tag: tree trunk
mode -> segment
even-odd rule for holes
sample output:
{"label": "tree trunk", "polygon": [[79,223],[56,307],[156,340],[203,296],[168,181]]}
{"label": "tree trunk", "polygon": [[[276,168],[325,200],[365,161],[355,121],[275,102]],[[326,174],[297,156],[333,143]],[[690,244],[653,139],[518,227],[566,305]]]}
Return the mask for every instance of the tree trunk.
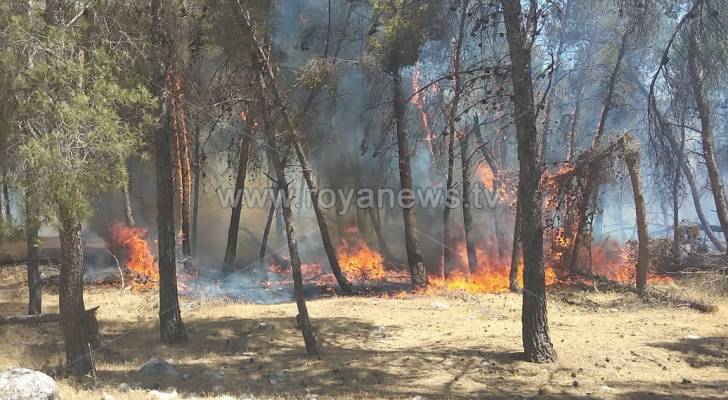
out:
{"label": "tree trunk", "polygon": [[[274,183],[273,191],[272,202],[269,208],[263,233],[261,241],[261,247],[259,252],[259,256],[262,261],[265,258],[267,250],[267,244],[274,215],[276,210],[279,197],[279,190],[278,186]],[[284,164],[285,166],[285,159]]]}
{"label": "tree trunk", "polygon": [[9,224],[13,224],[13,220],[11,210],[11,203],[9,189],[9,181],[7,168],[6,163],[6,159],[3,159],[2,162],[2,195],[3,199],[2,206],[5,208],[1,211],[3,212],[5,221]]}
{"label": "tree trunk", "polygon": [[193,198],[193,202],[191,228],[191,251],[193,256],[197,256],[198,234],[198,222],[200,203],[200,192],[202,164],[200,137],[199,127],[196,126],[194,140],[194,175]]}
{"label": "tree trunk", "polygon": [[[673,228],[673,235],[672,252],[674,257],[678,259],[680,255],[680,250],[681,240],[679,232],[680,216],[679,210],[680,206],[679,192],[681,179],[682,175],[680,166],[683,162],[686,134],[684,126],[681,130],[680,152],[676,156],[678,165],[674,166],[674,171],[673,184],[671,190],[672,194]],[[681,118],[682,125],[684,125],[684,118]]]}
{"label": "tree trunk", "polygon": [[[527,359],[533,362],[550,362],[558,359],[550,339],[547,316],[543,254],[542,195],[539,185],[542,168],[539,166],[536,121],[531,73],[531,56],[530,39],[523,27],[520,0],[501,0],[511,61],[511,75],[513,87],[513,103],[518,145],[519,173],[518,199],[524,263],[524,281],[522,319],[522,331],[524,351]],[[531,10],[532,19],[537,14],[535,10]]]}
{"label": "tree trunk", "polygon": [[642,183],[640,171],[639,151],[625,158],[631,181],[636,211],[636,221],[638,233],[638,257],[636,271],[636,286],[639,293],[643,293],[646,288],[649,265],[649,237],[646,218],[646,208],[642,190]]}
{"label": "tree trunk", "polygon": [[[282,198],[281,207],[286,230],[289,255],[294,285],[294,293],[298,310],[297,323],[303,334],[306,351],[308,355],[318,355],[319,351],[313,327],[310,320],[303,291],[301,264],[290,201],[289,186],[286,180],[285,167],[279,154],[279,145],[272,127],[268,107],[267,105],[264,109],[264,127],[268,144],[268,153],[276,172],[277,185]],[[266,90],[265,79],[260,73],[261,90]]]}
{"label": "tree trunk", "polygon": [[[252,131],[246,131],[247,125],[243,131],[239,146],[237,174],[234,191],[234,198],[239,200],[232,206],[231,215],[228,233],[226,250],[224,260],[223,272],[225,276],[231,272],[231,268],[235,261],[237,250],[237,245],[240,219],[244,198],[244,192],[252,138]],[[248,125],[252,127],[252,123],[248,123],[243,120],[243,124]]]}
{"label": "tree trunk", "polygon": [[370,217],[371,223],[374,229],[377,239],[380,252],[386,261],[394,261],[395,259],[388,246],[382,229],[380,216],[378,207],[371,207],[367,210]]}
{"label": "tree trunk", "polygon": [[417,287],[425,287],[427,283],[426,271],[417,235],[417,226],[413,187],[411,172],[410,155],[408,133],[405,126],[405,111],[401,85],[401,77],[399,72],[393,72],[394,118],[397,138],[400,182],[402,199],[406,249],[412,284]]}
{"label": "tree trunk", "polygon": [[580,108],[582,92],[581,83],[577,92],[577,96],[572,115],[568,141],[567,155],[566,160],[568,164],[573,162],[576,150],[576,141],[578,122],[580,115]]}
{"label": "tree trunk", "polygon": [[611,109],[614,92],[616,87],[617,79],[626,50],[626,46],[632,31],[631,26],[623,35],[614,68],[610,76],[610,78],[607,92],[603,101],[603,106],[598,125],[593,141],[593,145],[597,144],[601,139],[605,130],[606,120]]}
{"label": "tree trunk", "polygon": [[442,265],[438,273],[439,277],[444,278],[446,273],[450,267],[452,254],[451,245],[451,229],[449,219],[450,219],[453,185],[454,163],[455,150],[454,150],[456,131],[455,125],[458,119],[458,108],[462,90],[460,73],[461,65],[461,54],[462,46],[465,35],[465,30],[468,13],[469,0],[464,0],[461,5],[461,10],[457,40],[455,46],[453,60],[454,94],[450,109],[450,114],[448,117],[449,130],[447,140],[447,173],[445,193],[446,197],[446,201],[443,213],[443,260]]}
{"label": "tree trunk", "polygon": [[29,300],[28,315],[42,314],[42,284],[39,266],[39,240],[38,235],[40,227],[39,212],[38,206],[36,203],[35,192],[33,185],[32,178],[29,177],[26,188],[25,205],[25,228],[27,252],[27,275],[29,295]]}
{"label": "tree trunk", "polygon": [[695,28],[693,28],[689,35],[688,54],[688,62],[691,84],[702,128],[701,130],[703,154],[719,221],[724,234],[728,237],[728,208],[719,167],[716,160],[715,156],[711,110],[711,106],[705,96],[705,92],[703,82],[703,73],[699,61],[699,47],[696,36]]}
{"label": "tree trunk", "polygon": [[96,373],[90,350],[83,295],[83,244],[81,224],[76,215],[63,205],[59,205],[59,213],[60,227],[59,234],[62,253],[60,274],[59,293],[59,304],[66,356],[66,366],[73,375],[82,376]]}
{"label": "tree trunk", "polygon": [[188,339],[187,333],[181,317],[177,289],[174,218],[174,183],[170,139],[172,132],[170,128],[171,119],[168,95],[165,86],[165,76],[168,71],[170,52],[168,40],[163,24],[163,15],[162,0],[151,0],[152,42],[154,46],[154,78],[151,85],[152,92],[159,101],[159,123],[155,133],[155,162],[157,179],[158,261],[160,278],[159,287],[159,305],[160,335],[163,343],[171,344]]}
{"label": "tree trunk", "polygon": [[514,225],[512,246],[511,263],[509,274],[509,290],[512,292],[518,292],[520,288],[518,280],[519,265],[521,264],[522,258],[521,228],[521,221],[519,209],[519,205],[517,203],[515,213],[515,221]]}
{"label": "tree trunk", "polygon": [[470,176],[470,161],[468,153],[468,144],[469,134],[464,134],[460,139],[461,166],[462,178],[462,201],[463,221],[469,274],[473,274],[477,272],[478,266],[478,262],[473,235],[472,228],[473,222],[471,206],[471,200],[472,194]]}
{"label": "tree trunk", "polygon": [[124,185],[122,190],[123,190],[124,199],[125,217],[127,226],[131,227],[135,227],[135,221],[133,213],[131,191],[131,176],[127,176],[127,181]]}

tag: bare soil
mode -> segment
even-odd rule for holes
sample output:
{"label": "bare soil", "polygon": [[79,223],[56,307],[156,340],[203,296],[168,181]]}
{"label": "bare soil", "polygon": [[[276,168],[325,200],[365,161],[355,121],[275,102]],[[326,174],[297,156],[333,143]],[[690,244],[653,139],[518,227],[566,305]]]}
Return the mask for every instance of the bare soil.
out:
{"label": "bare soil", "polygon": [[[136,294],[109,286],[88,286],[85,299],[87,308],[101,306],[98,315],[106,345],[95,353],[98,378],[79,381],[58,376],[64,399],[100,399],[105,392],[119,399],[149,399],[149,389],[176,387],[182,397],[194,393],[215,398],[249,396],[253,398],[412,399],[500,398],[617,399],[728,399],[728,298],[710,297],[719,308],[715,314],[703,314],[680,307],[647,305],[631,293],[596,293],[572,288],[550,289],[549,314],[552,338],[560,358],[557,363],[537,365],[521,360],[520,295],[510,293],[483,295],[447,294],[437,297],[403,294],[386,297],[332,297],[308,302],[323,354],[320,359],[306,357],[300,332],[295,328],[295,304],[264,305],[231,303],[201,298],[182,298],[183,317],[190,332],[190,342],[172,347],[159,345],[157,324],[158,302],[155,292]],[[37,326],[0,326],[0,368],[23,367],[54,373],[63,365],[63,344],[59,325],[50,323]],[[0,268],[0,315],[19,314],[26,311],[26,288],[23,268]],[[153,356],[169,359],[181,374],[190,374],[188,379],[147,380],[138,369]],[[44,294],[44,311],[57,313],[57,296],[50,287]],[[116,389],[121,382],[138,389],[123,394]]]}

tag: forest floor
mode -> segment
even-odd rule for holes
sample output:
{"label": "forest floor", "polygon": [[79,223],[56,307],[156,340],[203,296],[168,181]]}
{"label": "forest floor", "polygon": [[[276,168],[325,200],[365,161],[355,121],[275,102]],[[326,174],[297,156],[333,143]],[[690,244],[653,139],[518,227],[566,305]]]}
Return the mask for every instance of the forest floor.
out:
{"label": "forest floor", "polygon": [[[170,347],[158,344],[157,297],[154,292],[135,294],[111,287],[89,286],[85,298],[87,308],[100,306],[98,314],[105,345],[94,354],[98,375],[95,381],[59,380],[63,399],[101,399],[105,392],[117,399],[155,399],[150,390],[174,386],[182,398],[195,394],[208,398],[293,399],[402,399],[479,398],[728,399],[728,298],[701,293],[720,308],[714,314],[703,314],[685,308],[648,305],[631,293],[596,293],[573,288],[549,289],[549,316],[551,333],[560,361],[538,366],[521,360],[520,295],[510,293],[483,295],[447,294],[438,297],[409,294],[386,297],[329,297],[308,302],[323,356],[319,360],[305,356],[302,337],[294,325],[295,303],[273,305],[239,304],[196,298],[182,298],[182,314],[191,335],[187,343]],[[59,324],[49,323],[38,326],[0,326],[0,368],[26,367],[51,373],[63,363],[63,343]],[[23,268],[0,268],[0,315],[20,314],[26,311],[26,288]],[[151,379],[138,372],[141,366],[153,356],[169,360],[179,372],[180,378]],[[44,310],[57,313],[57,296],[51,287],[44,294]],[[133,389],[122,393],[117,388],[123,382]]]}

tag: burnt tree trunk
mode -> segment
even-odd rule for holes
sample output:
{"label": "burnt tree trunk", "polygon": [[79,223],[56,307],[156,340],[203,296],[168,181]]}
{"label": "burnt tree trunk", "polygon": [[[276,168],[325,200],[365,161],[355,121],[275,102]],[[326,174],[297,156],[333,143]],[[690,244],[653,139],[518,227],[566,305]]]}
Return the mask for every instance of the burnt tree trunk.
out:
{"label": "burnt tree trunk", "polygon": [[478,266],[478,262],[472,230],[473,222],[471,206],[471,202],[472,194],[470,176],[470,159],[468,153],[469,134],[464,134],[460,139],[461,170],[462,174],[462,205],[464,232],[467,256],[468,267],[469,275],[477,272]]}
{"label": "burnt tree trunk", "polygon": [[182,320],[178,297],[176,269],[174,214],[174,172],[171,153],[170,138],[172,132],[170,128],[171,120],[168,95],[165,89],[165,76],[168,71],[170,56],[168,38],[163,25],[164,12],[161,0],[151,0],[151,20],[152,42],[154,46],[154,78],[151,85],[152,92],[159,101],[159,121],[155,134],[155,162],[157,179],[158,259],[160,280],[159,285],[159,306],[160,336],[163,343],[170,344],[186,340],[188,336]]}
{"label": "burnt tree trunk", "polygon": [[39,237],[38,237],[40,226],[39,211],[34,192],[32,178],[28,178],[29,182],[26,185],[25,204],[25,230],[27,254],[27,275],[29,295],[28,315],[42,314],[42,284],[39,266]]}
{"label": "burnt tree trunk", "polygon": [[250,153],[252,131],[246,131],[247,125],[253,126],[245,121],[243,121],[244,126],[239,145],[238,160],[238,165],[234,191],[235,204],[232,205],[231,214],[227,238],[227,242],[224,260],[223,273],[226,275],[231,272],[231,267],[235,261],[237,250],[237,245],[240,220],[244,197],[244,192]]}
{"label": "burnt tree trunk", "polygon": [[[680,247],[681,239],[679,231],[680,219],[680,214],[679,210],[680,206],[680,200],[679,196],[680,192],[680,184],[682,175],[680,166],[683,162],[686,134],[684,126],[681,131],[680,152],[676,156],[678,165],[674,166],[674,174],[671,191],[672,198],[673,224],[673,235],[672,252],[675,259],[678,259],[680,255]],[[684,118],[681,118],[681,123],[684,125]]]}
{"label": "burnt tree trunk", "polygon": [[[531,73],[531,53],[530,40],[522,21],[520,0],[501,0],[511,63],[511,76],[513,87],[513,104],[518,145],[519,173],[518,199],[524,263],[524,282],[522,316],[522,333],[525,356],[528,360],[539,363],[555,361],[557,356],[550,339],[547,314],[543,252],[542,194],[539,187],[542,168],[539,164],[536,121]],[[529,18],[534,25],[537,12],[532,8]]]}
{"label": "burnt tree trunk", "polygon": [[699,61],[700,53],[699,44],[696,37],[697,33],[694,27],[689,34],[688,55],[688,64],[690,76],[690,81],[702,128],[701,130],[703,154],[719,221],[723,232],[728,238],[728,206],[726,201],[720,169],[716,160],[714,146],[712,116],[711,106],[705,97],[704,80],[702,68]]}
{"label": "burnt tree trunk", "polygon": [[76,214],[63,205],[59,205],[59,216],[60,226],[59,235],[62,253],[59,286],[59,305],[66,357],[66,366],[73,375],[80,376],[95,374],[95,370],[89,345],[89,334],[87,329],[86,312],[83,296],[83,244],[81,224]]}
{"label": "burnt tree trunk", "polygon": [[412,284],[417,287],[423,287],[427,285],[426,269],[417,235],[418,234],[411,167],[408,133],[405,126],[405,107],[401,84],[401,77],[398,71],[393,73],[394,120],[397,138],[398,160],[403,212],[407,258],[410,271]]}

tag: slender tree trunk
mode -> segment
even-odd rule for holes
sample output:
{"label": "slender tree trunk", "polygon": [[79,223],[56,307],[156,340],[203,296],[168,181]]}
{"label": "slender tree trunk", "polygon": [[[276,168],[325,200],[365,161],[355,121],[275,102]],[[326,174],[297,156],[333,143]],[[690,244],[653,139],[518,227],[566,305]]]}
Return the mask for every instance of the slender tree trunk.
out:
{"label": "slender tree trunk", "polygon": [[568,141],[567,156],[566,163],[573,163],[576,150],[576,139],[577,133],[578,121],[580,117],[580,110],[582,93],[582,89],[581,84],[577,92],[577,96],[572,115]]}
{"label": "slender tree trunk", "polygon": [[2,211],[4,215],[4,218],[7,223],[12,224],[13,221],[11,209],[11,202],[9,190],[9,181],[8,172],[6,164],[6,159],[2,159],[2,194],[3,200],[2,205],[4,208]]}
{"label": "slender tree trunk", "polygon": [[[268,153],[276,172],[277,184],[282,198],[281,207],[286,230],[289,255],[294,284],[294,293],[298,310],[297,323],[303,334],[306,351],[308,355],[318,355],[319,353],[313,326],[310,320],[303,291],[303,285],[301,269],[301,264],[290,202],[289,186],[286,180],[285,167],[279,154],[279,145],[272,127],[268,107],[266,105],[264,112],[264,127],[268,144]],[[265,78],[260,74],[261,90],[266,90]]]}
{"label": "slender tree trunk", "polygon": [[715,156],[711,110],[711,106],[709,102],[705,97],[705,91],[703,83],[703,74],[702,69],[699,63],[699,44],[697,41],[695,27],[690,32],[689,38],[688,53],[688,63],[690,75],[690,81],[698,112],[702,127],[701,131],[703,154],[719,221],[723,232],[728,238],[728,205],[726,201],[721,174]]}
{"label": "slender tree trunk", "polygon": [[33,187],[32,179],[29,175],[26,188],[25,203],[25,227],[27,255],[27,275],[29,295],[29,300],[28,315],[42,314],[42,284],[39,266],[39,240],[38,235],[40,227],[39,212],[38,205],[36,204],[35,191]]}
{"label": "slender tree trunk", "polygon": [[159,101],[159,112],[160,120],[155,133],[155,162],[157,179],[158,261],[160,278],[159,289],[160,300],[159,305],[160,333],[162,342],[169,344],[186,340],[188,336],[182,320],[178,297],[176,267],[174,217],[174,183],[170,139],[172,132],[170,128],[171,120],[168,95],[164,89],[170,56],[168,38],[164,29],[162,0],[151,0],[151,19],[152,41],[154,45],[154,78],[151,86],[152,92]]}
{"label": "slender tree trunk", "polygon": [[199,126],[196,126],[194,140],[194,174],[193,197],[192,219],[191,226],[191,250],[193,256],[197,255],[198,247],[198,222],[200,203],[200,189],[201,181],[202,163]]}
{"label": "slender tree trunk", "polygon": [[[677,259],[680,255],[681,238],[679,232],[680,220],[679,207],[680,209],[679,198],[679,192],[681,179],[682,175],[680,166],[683,162],[686,134],[684,126],[681,130],[680,153],[676,154],[677,160],[677,164],[674,168],[674,173],[672,189],[673,226],[673,246],[672,250],[673,256]],[[684,118],[682,118],[680,122],[684,125]]]}
{"label": "slender tree trunk", "polygon": [[446,201],[443,213],[443,261],[438,274],[440,278],[445,278],[450,269],[452,256],[451,241],[451,235],[450,216],[452,207],[450,206],[453,200],[453,192],[454,187],[453,183],[454,165],[454,160],[455,130],[451,129],[447,137],[447,172],[445,193],[446,197]]}
{"label": "slender tree trunk", "polygon": [[[261,245],[259,253],[259,259],[264,262],[267,252],[267,245],[271,228],[271,227],[275,212],[278,206],[277,205],[279,201],[280,193],[279,187],[274,181],[272,203],[271,203],[267,216],[261,241]],[[284,165],[286,165],[286,159],[282,160]]]}
{"label": "slender tree trunk", "polygon": [[461,10],[458,34],[455,46],[453,60],[454,94],[450,109],[450,114],[448,117],[449,131],[447,139],[447,173],[445,193],[446,197],[446,203],[443,212],[443,260],[442,265],[438,273],[439,277],[444,278],[446,273],[450,269],[452,255],[451,244],[451,229],[449,220],[450,218],[453,187],[454,162],[455,150],[454,151],[456,130],[455,125],[457,121],[457,117],[460,98],[462,93],[460,72],[461,68],[461,56],[462,46],[465,35],[465,30],[468,13],[469,0],[465,0],[460,4]]}
{"label": "slender tree trunk", "polygon": [[518,280],[519,265],[521,264],[522,258],[521,228],[521,221],[519,209],[519,205],[517,203],[515,213],[515,221],[514,225],[513,236],[511,260],[511,264],[509,274],[509,290],[512,292],[518,292],[520,288]]}
{"label": "slender tree trunk", "polygon": [[[226,250],[224,260],[224,275],[231,273],[231,268],[235,261],[237,250],[237,245],[240,219],[244,197],[244,192],[250,153],[252,131],[246,129],[246,126],[242,134],[239,146],[237,174],[234,191],[234,198],[238,201],[232,206],[228,233]],[[244,125],[252,125],[243,120]]]}
{"label": "slender tree trunk", "polygon": [[371,207],[367,209],[371,222],[374,229],[377,239],[380,252],[386,260],[392,261],[395,260],[388,246],[382,229],[380,216],[379,213],[379,209],[375,207]]}
{"label": "slender tree trunk", "polygon": [[60,229],[59,234],[62,253],[59,288],[59,304],[66,356],[66,366],[73,375],[80,376],[96,373],[89,346],[90,339],[86,321],[86,313],[83,296],[83,243],[81,225],[76,215],[65,206],[59,205],[59,211]]}
{"label": "slender tree trunk", "polygon": [[[520,0],[501,0],[511,61],[511,76],[513,87],[513,102],[518,144],[519,173],[518,199],[524,263],[524,281],[522,319],[522,331],[524,351],[527,359],[533,362],[551,362],[558,358],[551,342],[548,325],[545,286],[545,274],[543,258],[542,195],[539,187],[541,170],[538,160],[538,150],[536,120],[531,73],[531,55],[530,40],[522,22]],[[531,10],[532,19],[537,14],[535,10]]]}
{"label": "slender tree trunk", "polygon": [[596,145],[602,138],[605,130],[606,122],[609,113],[611,109],[618,76],[625,53],[627,44],[633,28],[630,27],[624,34],[622,38],[615,65],[610,77],[608,88],[607,92],[603,101],[603,108],[595,135],[593,141],[593,145]]}
{"label": "slender tree trunk", "polygon": [[471,200],[472,194],[470,176],[470,161],[468,153],[468,144],[469,134],[464,134],[460,139],[461,166],[462,178],[462,205],[464,232],[468,262],[469,273],[472,274],[476,273],[478,268],[478,262],[473,235],[472,228],[473,222],[471,206]]}
{"label": "slender tree trunk", "polygon": [[636,221],[638,233],[638,257],[636,271],[636,285],[638,292],[643,293],[646,288],[649,265],[649,237],[646,218],[646,208],[642,190],[642,182],[640,172],[640,168],[639,151],[625,158],[631,181],[636,211]]}
{"label": "slender tree trunk", "polygon": [[403,213],[408,264],[410,271],[412,284],[417,287],[423,287],[427,285],[427,279],[425,266],[417,235],[417,226],[410,158],[410,154],[408,133],[405,126],[405,112],[401,84],[401,77],[399,72],[393,72],[394,117],[398,146],[399,172],[402,195]]}
{"label": "slender tree trunk", "polygon": [[133,212],[131,190],[132,190],[131,175],[129,174],[126,182],[123,187],[124,203],[125,214],[126,224],[130,227],[135,227],[135,221]]}

